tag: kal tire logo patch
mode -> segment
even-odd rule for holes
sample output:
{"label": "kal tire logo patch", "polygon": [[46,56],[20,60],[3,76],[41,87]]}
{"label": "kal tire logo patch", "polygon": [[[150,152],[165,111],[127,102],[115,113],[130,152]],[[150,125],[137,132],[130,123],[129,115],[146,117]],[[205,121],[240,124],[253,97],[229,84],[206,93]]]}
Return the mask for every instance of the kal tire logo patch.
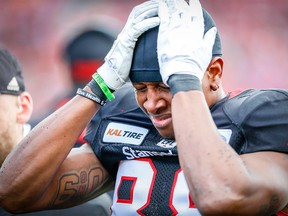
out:
{"label": "kal tire logo patch", "polygon": [[136,145],[140,145],[143,141],[147,134],[148,134],[149,130],[145,128],[132,125],[125,124],[112,122],[110,123],[109,123],[105,131],[103,139],[104,142],[113,143],[123,143]]}

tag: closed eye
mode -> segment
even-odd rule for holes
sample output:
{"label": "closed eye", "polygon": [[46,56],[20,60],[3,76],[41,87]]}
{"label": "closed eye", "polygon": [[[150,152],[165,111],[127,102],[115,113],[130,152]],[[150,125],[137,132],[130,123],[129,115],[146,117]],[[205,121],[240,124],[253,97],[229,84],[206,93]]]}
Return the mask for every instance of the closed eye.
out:
{"label": "closed eye", "polygon": [[146,85],[145,87],[136,87],[134,86],[135,93],[136,92],[145,92],[147,89]]}
{"label": "closed eye", "polygon": [[169,87],[163,84],[164,85],[159,85],[159,88],[166,91],[166,90],[169,91],[171,89]]}

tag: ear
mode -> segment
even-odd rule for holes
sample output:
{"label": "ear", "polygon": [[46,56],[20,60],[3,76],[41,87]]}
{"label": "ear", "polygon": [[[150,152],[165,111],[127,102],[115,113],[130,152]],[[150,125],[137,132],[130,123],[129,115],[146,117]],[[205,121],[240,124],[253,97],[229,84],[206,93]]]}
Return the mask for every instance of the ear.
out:
{"label": "ear", "polygon": [[207,69],[207,75],[210,85],[211,90],[216,91],[219,87],[221,82],[221,78],[223,73],[223,68],[224,62],[222,58],[220,57],[216,57],[212,59]]}
{"label": "ear", "polygon": [[33,111],[33,103],[31,95],[27,92],[25,91],[19,95],[18,98],[18,104],[19,110],[17,114],[17,122],[21,124],[24,124],[28,122],[29,121]]}

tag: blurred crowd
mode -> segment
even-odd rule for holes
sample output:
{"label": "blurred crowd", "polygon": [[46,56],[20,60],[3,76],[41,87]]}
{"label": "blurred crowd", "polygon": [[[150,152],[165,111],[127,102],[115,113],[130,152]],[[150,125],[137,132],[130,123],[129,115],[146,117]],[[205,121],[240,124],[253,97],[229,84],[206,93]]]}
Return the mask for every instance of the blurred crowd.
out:
{"label": "blurred crowd", "polygon": [[[68,94],[73,89],[68,67],[64,60],[64,48],[70,39],[85,28],[91,28],[100,29],[112,35],[117,35],[124,24],[130,11],[134,6],[143,1],[137,0],[61,0],[54,1],[46,0],[27,0],[23,1],[15,0],[0,0],[0,42],[13,51],[21,62],[27,87],[34,100],[34,111],[32,119],[37,119],[46,114],[55,104],[56,99]],[[201,0],[202,5],[213,15],[222,38],[224,57],[227,63],[224,67],[224,74],[227,70],[224,79],[225,89],[230,90],[237,88],[246,88],[253,87],[257,88],[270,87],[288,88],[288,74],[286,70],[288,63],[286,59],[288,55],[288,2],[284,0],[244,0],[240,1],[222,0]]]}

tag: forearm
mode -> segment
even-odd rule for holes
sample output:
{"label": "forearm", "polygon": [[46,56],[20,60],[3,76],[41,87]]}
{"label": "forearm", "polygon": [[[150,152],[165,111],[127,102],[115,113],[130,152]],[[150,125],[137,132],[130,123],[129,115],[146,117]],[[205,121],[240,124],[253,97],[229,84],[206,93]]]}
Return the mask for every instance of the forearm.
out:
{"label": "forearm", "polygon": [[83,144],[81,147],[72,149],[68,156],[61,165],[51,183],[53,185],[57,185],[56,190],[55,187],[49,187],[43,196],[31,204],[20,208],[21,212],[23,212],[47,209],[52,209],[67,208],[84,203],[112,189],[114,185],[114,182],[95,155],[89,144]]}
{"label": "forearm", "polygon": [[76,96],[64,106],[52,114],[40,123],[25,137],[8,157],[1,168],[0,177],[0,202],[12,202],[20,199],[24,200],[28,200],[32,197],[36,198],[40,196],[44,193],[58,169],[69,153],[74,145],[76,140],[92,117],[99,108],[99,105],[87,99],[80,96]]}
{"label": "forearm", "polygon": [[[180,163],[186,178],[194,202],[199,205],[205,201],[209,202],[218,201],[217,205],[221,205],[220,201],[225,197],[229,197],[237,199],[239,195],[249,192],[246,189],[253,187],[247,168],[241,159],[229,145],[223,141],[219,135],[206,103],[203,93],[199,91],[192,91],[188,92],[178,92],[174,97],[172,101],[172,110],[173,122],[179,155]],[[246,187],[249,182],[252,186]]]}

